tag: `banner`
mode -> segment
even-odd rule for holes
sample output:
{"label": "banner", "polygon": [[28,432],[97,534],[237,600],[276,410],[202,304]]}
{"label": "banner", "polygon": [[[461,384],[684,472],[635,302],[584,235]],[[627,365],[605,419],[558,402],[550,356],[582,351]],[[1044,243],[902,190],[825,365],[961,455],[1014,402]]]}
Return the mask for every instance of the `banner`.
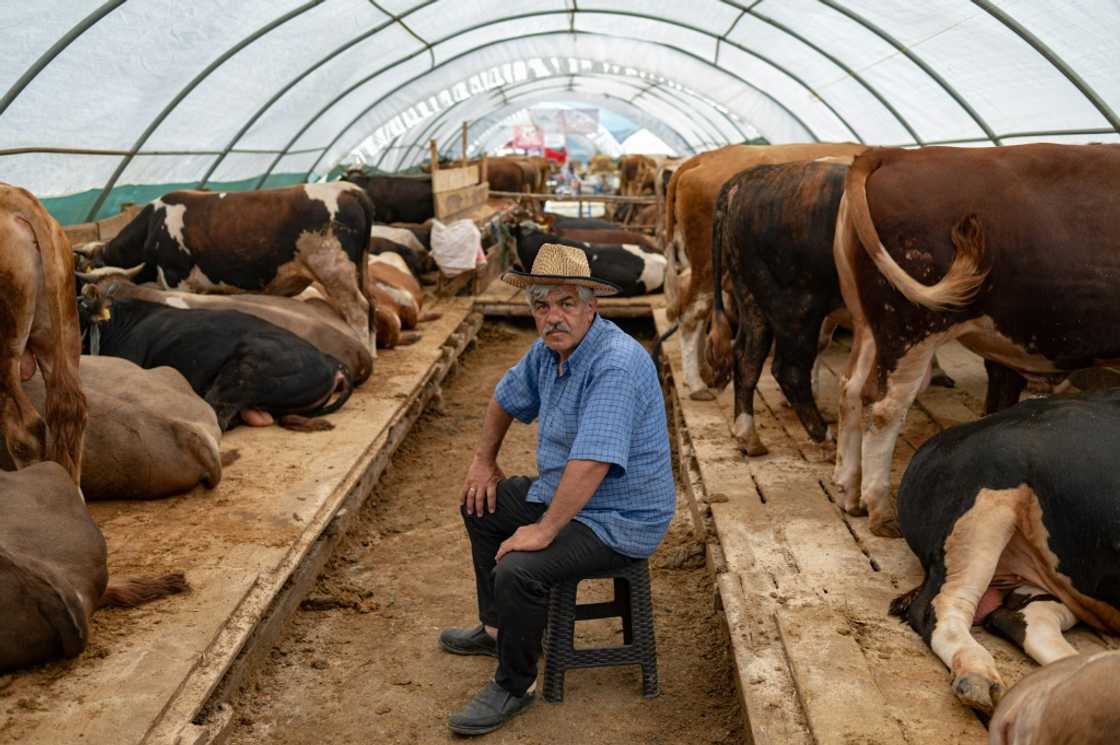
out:
{"label": "banner", "polygon": [[521,148],[544,148],[544,133],[539,127],[532,125],[513,125],[513,138],[512,143],[514,147]]}
{"label": "banner", "polygon": [[533,123],[541,129],[550,132],[566,134],[593,134],[598,130],[599,122],[599,112],[598,108],[576,109],[542,108],[530,109],[530,115]]}

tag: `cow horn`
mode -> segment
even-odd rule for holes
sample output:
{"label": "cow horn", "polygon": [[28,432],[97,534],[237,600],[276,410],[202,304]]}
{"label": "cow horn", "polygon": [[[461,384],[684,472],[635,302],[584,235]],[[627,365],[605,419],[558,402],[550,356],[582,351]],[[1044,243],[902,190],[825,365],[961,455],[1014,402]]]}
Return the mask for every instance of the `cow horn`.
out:
{"label": "cow horn", "polygon": [[76,276],[80,279],[86,282],[95,282],[108,277],[115,277],[122,276],[131,280],[143,270],[145,264],[142,263],[134,267],[126,269],[121,267],[111,266],[100,267],[86,272],[75,272]]}
{"label": "cow horn", "polygon": [[105,245],[105,241],[92,241],[79,244],[73,246],[73,252],[83,256],[93,256],[97,254],[101,248]]}

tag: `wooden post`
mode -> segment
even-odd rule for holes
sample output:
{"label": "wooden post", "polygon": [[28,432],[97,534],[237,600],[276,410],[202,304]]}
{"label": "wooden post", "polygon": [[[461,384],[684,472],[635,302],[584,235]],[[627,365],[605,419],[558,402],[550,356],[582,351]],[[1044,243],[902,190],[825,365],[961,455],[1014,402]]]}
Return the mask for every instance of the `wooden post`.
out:
{"label": "wooden post", "polygon": [[467,156],[468,144],[468,123],[463,120],[461,127],[461,135],[462,153],[461,166],[465,168],[467,165],[468,160]]}
{"label": "wooden post", "polygon": [[488,156],[484,154],[481,161],[480,172],[480,183],[488,181]]}
{"label": "wooden post", "polygon": [[430,146],[431,172],[434,173],[438,170],[438,147],[435,139],[430,139],[429,148]]}

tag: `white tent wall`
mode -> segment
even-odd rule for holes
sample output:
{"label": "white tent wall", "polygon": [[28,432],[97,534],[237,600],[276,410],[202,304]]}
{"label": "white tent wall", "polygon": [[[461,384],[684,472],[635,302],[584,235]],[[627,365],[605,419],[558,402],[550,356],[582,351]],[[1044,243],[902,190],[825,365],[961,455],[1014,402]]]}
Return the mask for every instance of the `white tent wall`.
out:
{"label": "white tent wall", "polygon": [[[415,162],[417,135],[431,119],[462,100],[523,80],[505,78],[501,70],[529,66],[525,78],[572,76],[571,88],[586,96],[615,96],[665,122],[693,149],[741,140],[741,131],[757,131],[771,141],[861,140],[870,144],[986,144],[1040,140],[1071,142],[1114,141],[1120,126],[1120,78],[1114,73],[1120,37],[1120,4],[1098,0],[931,0],[918,4],[903,0],[694,0],[527,0],[514,6],[489,0],[200,0],[188,4],[169,0],[45,0],[0,4],[0,38],[7,62],[0,71],[0,178],[48,197],[92,191],[100,204],[113,186],[242,182],[245,188],[264,182],[265,174],[290,179],[323,174],[361,144],[364,152],[394,144],[387,161]],[[637,96],[596,80],[609,76],[630,80],[643,75],[666,79],[686,92],[654,88]],[[454,114],[432,131],[442,134],[464,117]],[[513,103],[509,100],[484,99],[499,108]],[[490,112],[471,105],[474,119]]]}

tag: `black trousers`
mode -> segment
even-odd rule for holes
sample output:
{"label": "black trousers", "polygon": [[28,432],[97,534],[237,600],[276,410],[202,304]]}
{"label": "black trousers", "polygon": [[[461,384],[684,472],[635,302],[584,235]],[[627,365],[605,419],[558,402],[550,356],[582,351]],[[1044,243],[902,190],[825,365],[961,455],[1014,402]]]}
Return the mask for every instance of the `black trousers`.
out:
{"label": "black trousers", "polygon": [[495,681],[512,694],[522,696],[536,678],[542,635],[547,623],[549,587],[559,581],[624,566],[633,559],[615,551],[602,542],[588,526],[573,520],[561,530],[550,546],[540,551],[507,553],[498,564],[494,558],[501,543],[512,535],[519,527],[537,522],[547,509],[547,505],[525,501],[533,480],[519,475],[497,483],[496,512],[481,515],[468,515],[461,509],[471,545],[476,581],[480,621],[497,629],[498,666]]}

